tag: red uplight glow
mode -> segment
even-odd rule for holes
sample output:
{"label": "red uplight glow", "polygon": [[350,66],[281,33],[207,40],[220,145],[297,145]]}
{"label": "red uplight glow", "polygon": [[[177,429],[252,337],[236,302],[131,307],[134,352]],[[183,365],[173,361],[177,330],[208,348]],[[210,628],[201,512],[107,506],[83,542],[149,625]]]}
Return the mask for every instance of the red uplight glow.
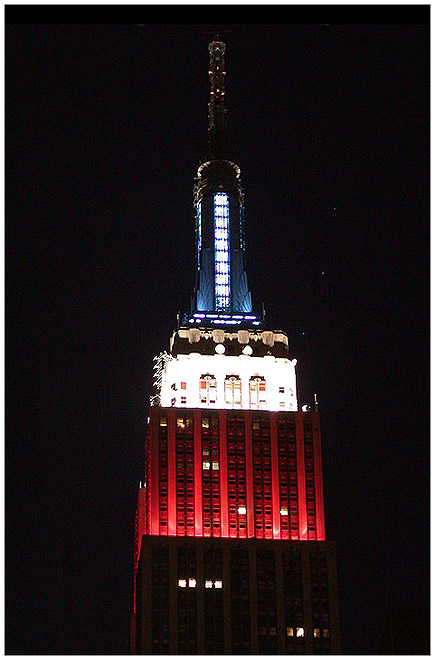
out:
{"label": "red uplight glow", "polygon": [[199,409],[189,410],[153,407],[150,412],[150,422],[146,440],[145,488],[140,488],[136,518],[135,573],[137,566],[142,535],[180,536],[307,540],[325,540],[325,532],[319,418],[317,413],[216,410]]}

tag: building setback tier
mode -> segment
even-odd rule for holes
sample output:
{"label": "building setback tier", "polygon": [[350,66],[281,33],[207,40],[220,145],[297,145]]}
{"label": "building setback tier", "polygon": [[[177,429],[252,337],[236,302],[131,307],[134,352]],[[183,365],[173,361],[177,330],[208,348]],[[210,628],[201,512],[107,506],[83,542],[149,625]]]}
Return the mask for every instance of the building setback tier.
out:
{"label": "building setback tier", "polygon": [[335,548],[332,542],[305,542],[223,539],[168,538],[145,536],[142,542],[137,578],[136,628],[131,641],[131,654],[281,654],[303,653],[338,654],[340,650]]}
{"label": "building setback tier", "polygon": [[275,413],[264,411],[189,410],[155,407],[150,409],[150,418],[146,442],[145,484],[139,491],[137,516],[136,563],[139,556],[141,534],[172,536],[281,539],[298,540],[325,540],[325,533],[319,416],[317,412],[297,412]]}

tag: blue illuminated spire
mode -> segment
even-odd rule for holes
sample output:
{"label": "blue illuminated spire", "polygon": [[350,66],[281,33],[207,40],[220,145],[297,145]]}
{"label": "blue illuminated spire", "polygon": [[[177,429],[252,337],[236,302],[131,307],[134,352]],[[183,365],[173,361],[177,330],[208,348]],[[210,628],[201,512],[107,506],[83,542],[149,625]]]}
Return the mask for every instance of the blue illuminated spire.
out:
{"label": "blue illuminated spire", "polygon": [[210,153],[210,159],[199,167],[194,189],[194,204],[196,221],[197,265],[196,285],[192,305],[192,318],[197,314],[205,314],[204,318],[213,319],[213,315],[228,315],[229,323],[234,315],[247,321],[257,321],[257,317],[252,314],[252,301],[245,270],[244,215],[243,194],[239,167],[234,163],[226,159],[225,146],[225,65],[224,58],[226,46],[223,42],[214,41],[209,45],[210,61],[210,91],[208,137]]}

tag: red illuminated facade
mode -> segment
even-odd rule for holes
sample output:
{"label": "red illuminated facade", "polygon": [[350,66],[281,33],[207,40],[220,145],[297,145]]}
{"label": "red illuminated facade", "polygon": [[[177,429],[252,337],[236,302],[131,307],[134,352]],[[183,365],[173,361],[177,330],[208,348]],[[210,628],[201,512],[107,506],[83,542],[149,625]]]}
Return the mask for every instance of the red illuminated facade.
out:
{"label": "red illuminated facade", "polygon": [[155,395],[151,403],[145,446],[145,475],[139,491],[135,525],[134,582],[134,614],[132,620],[131,653],[175,654],[180,653],[340,653],[337,584],[334,544],[325,540],[320,424],[317,407],[298,410],[296,389],[295,360],[290,357],[287,334],[265,328],[264,317],[253,314],[244,266],[243,207],[239,167],[223,159],[225,114],[223,100],[225,43],[213,42],[210,46],[211,101],[209,107],[210,161],[200,166],[194,192],[198,254],[197,284],[190,315],[185,315],[171,337],[169,353],[161,353],[155,360]]}
{"label": "red illuminated facade", "polygon": [[[288,412],[207,410],[201,409],[186,410],[152,407],[146,443],[146,488],[141,488],[141,534],[172,536],[308,540],[324,541],[325,533],[319,418],[318,412]],[[137,542],[139,556],[140,533]]]}

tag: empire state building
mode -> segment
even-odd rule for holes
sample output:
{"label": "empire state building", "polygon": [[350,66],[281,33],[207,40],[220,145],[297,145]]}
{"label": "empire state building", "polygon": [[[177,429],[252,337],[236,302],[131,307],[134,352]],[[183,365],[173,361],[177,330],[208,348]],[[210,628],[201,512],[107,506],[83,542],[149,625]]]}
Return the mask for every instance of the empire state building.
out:
{"label": "empire state building", "polygon": [[167,347],[154,360],[155,379],[145,446],[145,475],[139,491],[135,525],[134,594],[130,650],[132,654],[338,654],[340,650],[335,544],[325,538],[320,425],[316,399],[312,408],[298,410],[296,360],[291,353],[286,332],[267,326],[263,312],[254,309],[245,264],[244,203],[240,168],[227,158],[225,139],[225,44],[214,40],[209,46],[210,99],[208,109],[209,159],[199,167],[194,184],[194,204],[197,271],[190,312],[181,315]]}

